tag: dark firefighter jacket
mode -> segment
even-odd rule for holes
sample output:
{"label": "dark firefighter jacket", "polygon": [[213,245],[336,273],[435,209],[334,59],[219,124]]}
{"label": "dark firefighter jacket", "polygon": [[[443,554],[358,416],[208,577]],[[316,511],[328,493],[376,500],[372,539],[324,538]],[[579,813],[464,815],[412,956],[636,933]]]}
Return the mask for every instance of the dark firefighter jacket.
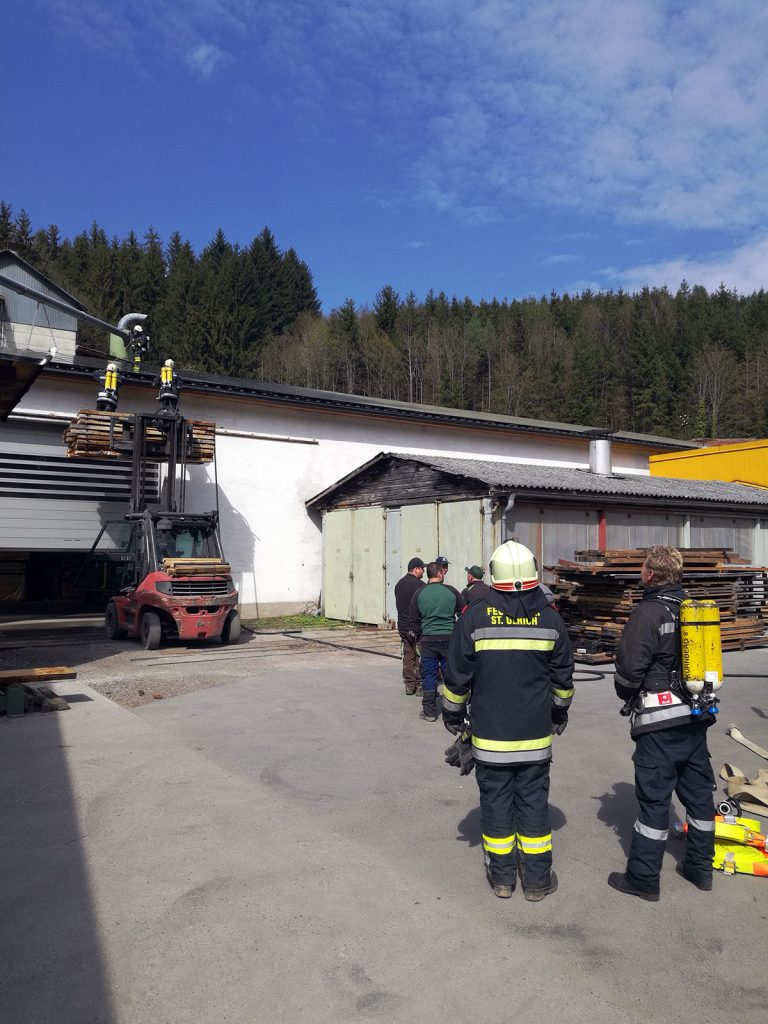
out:
{"label": "dark firefighter jacket", "polygon": [[685,699],[680,677],[679,630],[679,608],[685,594],[680,584],[666,584],[659,587],[648,588],[625,626],[617,648],[614,686],[619,697],[632,704],[631,733],[633,738],[642,733],[678,726],[691,724],[690,707]]}
{"label": "dark firefighter jacket", "polygon": [[509,593],[492,590],[490,600],[473,602],[458,621],[451,636],[443,695],[444,708],[455,712],[471,700],[471,715],[473,756],[476,761],[494,765],[507,765],[551,760],[552,732],[552,707],[569,708],[573,694],[573,657],[567,631],[559,613],[550,607],[544,593],[538,587],[528,592]]}

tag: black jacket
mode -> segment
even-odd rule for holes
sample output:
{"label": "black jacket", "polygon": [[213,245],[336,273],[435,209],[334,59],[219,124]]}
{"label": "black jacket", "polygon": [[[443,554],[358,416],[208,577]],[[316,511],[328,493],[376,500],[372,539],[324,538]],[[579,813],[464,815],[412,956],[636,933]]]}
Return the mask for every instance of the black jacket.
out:
{"label": "black jacket", "polygon": [[489,600],[473,602],[458,620],[451,637],[443,696],[443,708],[452,712],[463,709],[471,701],[473,755],[476,761],[499,765],[549,761],[551,757],[552,731],[552,707],[569,708],[573,694],[573,657],[566,628],[558,612],[550,606],[544,593],[538,587],[528,592],[509,593],[492,590]]}
{"label": "black jacket", "polygon": [[492,600],[492,590],[487,584],[480,580],[476,580],[468,584],[468,586],[461,591],[461,598],[464,606],[479,600]]}
{"label": "black jacket", "polygon": [[631,733],[633,738],[643,732],[691,724],[690,710],[680,681],[679,620],[680,603],[686,596],[680,584],[666,584],[647,589],[625,626],[617,648],[614,684],[618,697],[632,704]]}
{"label": "black jacket", "polygon": [[408,573],[396,583],[394,590],[397,613],[398,617],[397,621],[398,631],[406,633],[413,629],[413,620],[410,614],[411,601],[416,592],[425,586],[424,582],[411,573]]}

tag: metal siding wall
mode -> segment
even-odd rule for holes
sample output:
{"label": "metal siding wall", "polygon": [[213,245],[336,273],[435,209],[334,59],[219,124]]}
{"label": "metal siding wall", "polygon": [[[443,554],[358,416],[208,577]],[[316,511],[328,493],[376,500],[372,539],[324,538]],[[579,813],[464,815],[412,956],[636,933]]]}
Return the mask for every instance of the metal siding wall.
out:
{"label": "metal siding wall", "polygon": [[691,547],[699,547],[732,548],[736,554],[754,561],[755,555],[755,519],[742,517],[702,516],[693,514],[690,518]]}
{"label": "metal siding wall", "polygon": [[[0,427],[0,549],[11,551],[88,551],[106,520],[121,518],[127,511],[130,492],[130,464],[111,461],[67,458],[60,425],[7,423]],[[156,496],[156,482],[151,493]]]}
{"label": "metal siding wall", "polygon": [[446,556],[451,564],[447,581],[459,590],[465,585],[466,579],[463,566],[477,563],[482,564],[483,556],[483,521],[481,500],[440,503],[438,511],[438,544],[439,550],[434,553]]}
{"label": "metal siding wall", "polygon": [[430,562],[440,553],[438,549],[437,508],[435,504],[404,506],[401,510],[401,549],[405,566],[412,557],[419,557],[426,563]]}
{"label": "metal siding wall", "polygon": [[613,511],[609,508],[606,512],[606,543],[608,548],[635,548],[656,545],[667,545],[675,547],[679,545],[684,523],[684,516],[676,514],[639,512],[625,512]]}
{"label": "metal siding wall", "polygon": [[323,570],[322,593],[323,612],[326,617],[349,620],[352,614],[351,587],[350,575],[352,571],[352,510],[327,511],[323,517]]}
{"label": "metal siding wall", "polygon": [[385,574],[385,520],[383,507],[353,509],[352,548],[353,579],[352,584],[352,621],[381,625],[386,619]]}
{"label": "metal siding wall", "polygon": [[534,553],[539,567],[541,579],[545,582],[551,581],[552,573],[545,570],[544,566],[556,566],[560,558],[572,560],[576,551],[594,548],[597,543],[597,515],[595,511],[576,508],[561,508],[526,505],[522,502],[515,505],[513,511],[514,529],[509,532]]}
{"label": "metal siding wall", "polygon": [[[30,325],[34,323],[76,332],[77,326],[76,318],[62,311],[49,307],[38,306],[38,300],[20,294],[9,287],[0,286],[0,291],[7,309],[9,318],[14,323]],[[11,280],[49,296],[73,304],[73,300],[51,289],[36,275],[15,263],[3,260],[0,264],[0,272]]]}

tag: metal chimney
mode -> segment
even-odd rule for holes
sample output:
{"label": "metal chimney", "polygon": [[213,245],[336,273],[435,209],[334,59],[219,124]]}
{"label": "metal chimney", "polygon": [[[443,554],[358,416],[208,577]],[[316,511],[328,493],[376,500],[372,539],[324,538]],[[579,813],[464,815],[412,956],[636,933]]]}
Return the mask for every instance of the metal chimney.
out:
{"label": "metal chimney", "polygon": [[591,473],[608,476],[612,475],[612,464],[610,435],[603,432],[593,431],[590,435],[589,464]]}

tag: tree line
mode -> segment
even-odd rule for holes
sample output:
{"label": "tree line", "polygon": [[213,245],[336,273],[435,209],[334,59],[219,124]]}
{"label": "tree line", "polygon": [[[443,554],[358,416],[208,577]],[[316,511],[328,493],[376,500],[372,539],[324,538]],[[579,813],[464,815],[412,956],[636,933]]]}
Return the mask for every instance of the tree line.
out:
{"label": "tree line", "polygon": [[89,311],[113,323],[130,310],[146,312],[157,359],[172,355],[182,368],[374,397],[687,438],[755,437],[768,435],[768,296],[764,290],[745,296],[721,286],[715,293],[683,281],[674,295],[666,288],[645,288],[634,294],[616,291],[476,302],[431,292],[421,301],[411,292],[402,298],[391,285],[384,285],[370,306],[356,306],[352,299],[323,316],[309,269],[292,248],[282,252],[268,227],[244,248],[229,242],[220,230],[199,255],[176,232],[165,246],[152,228],[142,238],[109,239],[98,225],[68,241],[53,226],[33,232],[27,215],[0,203],[0,248],[10,247],[82,301]]}

